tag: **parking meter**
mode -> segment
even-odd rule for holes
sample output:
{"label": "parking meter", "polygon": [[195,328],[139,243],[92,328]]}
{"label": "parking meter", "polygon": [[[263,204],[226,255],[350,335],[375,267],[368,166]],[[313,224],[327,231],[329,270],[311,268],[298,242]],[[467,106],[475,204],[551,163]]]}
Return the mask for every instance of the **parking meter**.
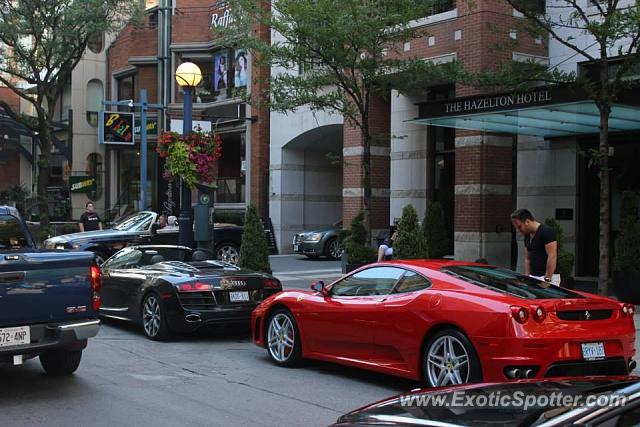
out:
{"label": "parking meter", "polygon": [[214,189],[198,189],[198,202],[194,207],[194,240],[198,243],[198,247],[209,248],[213,248],[214,218],[214,204],[213,200],[214,194]]}

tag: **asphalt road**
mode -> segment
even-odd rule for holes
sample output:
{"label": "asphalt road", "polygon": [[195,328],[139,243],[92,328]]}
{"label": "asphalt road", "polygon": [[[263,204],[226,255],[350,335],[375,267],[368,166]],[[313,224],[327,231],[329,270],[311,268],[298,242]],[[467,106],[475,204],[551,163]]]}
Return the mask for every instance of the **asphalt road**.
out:
{"label": "asphalt road", "polygon": [[[98,336],[90,341],[80,367],[74,376],[67,378],[50,378],[44,374],[37,360],[31,360],[18,367],[0,366],[0,427],[89,425],[94,426],[326,426],[335,421],[339,415],[363,405],[416,387],[413,382],[320,362],[306,362],[302,368],[287,369],[274,366],[268,358],[266,351],[253,345],[247,329],[221,333],[200,333],[160,343],[147,340],[137,326],[111,321],[104,324]],[[271,258],[273,269],[286,287],[307,287],[314,278],[330,279],[339,276],[340,262],[318,260],[306,261],[293,255]]]}
{"label": "asphalt road", "polygon": [[[276,367],[269,360],[265,350],[254,346],[247,330],[201,333],[159,343],[146,339],[138,327],[118,322],[104,323],[98,336],[90,341],[79,370],[71,378],[47,378],[36,359],[17,367],[0,366],[0,427],[61,426],[89,425],[94,426],[325,426],[335,421],[339,415],[363,405],[417,387],[416,383],[392,377],[320,362],[308,361],[300,368],[290,369]],[[272,268],[286,288],[306,288],[313,279],[333,280],[339,276],[340,263],[335,261],[309,260],[292,256],[271,257]],[[636,316],[636,325],[640,324],[640,316]]]}

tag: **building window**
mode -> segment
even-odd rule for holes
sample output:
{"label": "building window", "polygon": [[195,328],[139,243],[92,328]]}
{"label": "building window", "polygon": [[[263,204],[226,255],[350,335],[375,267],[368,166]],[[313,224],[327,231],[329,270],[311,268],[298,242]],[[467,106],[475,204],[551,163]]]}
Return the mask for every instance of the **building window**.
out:
{"label": "building window", "polygon": [[[235,59],[227,49],[214,52],[198,53],[183,53],[180,58],[180,62],[191,62],[196,64],[200,68],[202,75],[202,81],[196,88],[194,94],[194,103],[209,103],[227,99],[230,95],[230,89],[234,86],[235,72]],[[178,99],[176,101],[180,102],[182,100]],[[246,80],[246,72],[244,76]],[[178,89],[178,93],[182,92]]]}
{"label": "building window", "polygon": [[98,153],[91,153],[86,157],[85,170],[86,175],[90,176],[95,177],[96,181],[96,190],[91,192],[87,193],[88,198],[94,201],[100,198],[102,193],[103,175],[103,160],[102,156]]}
{"label": "building window", "polygon": [[59,120],[66,123],[69,119],[69,112],[72,105],[71,94],[72,96],[71,83],[66,84],[62,95],[60,98],[60,103]]}
{"label": "building window", "polygon": [[[117,79],[116,88],[117,86],[117,98],[119,101],[126,100],[134,100],[135,80],[135,76],[132,74]],[[119,106],[118,111],[126,112],[130,111],[130,107],[126,106]]]}
{"label": "building window", "polygon": [[88,48],[89,48],[91,52],[98,54],[99,53],[103,50],[104,44],[104,33],[100,32],[100,33],[92,35],[89,39],[88,42]]}
{"label": "building window", "polygon": [[90,126],[94,127],[98,127],[98,120],[99,112],[102,108],[102,102],[104,97],[103,86],[102,82],[99,80],[92,80],[87,83],[86,98],[86,118]]}
{"label": "building window", "polygon": [[217,182],[218,188],[216,201],[219,203],[245,203],[246,177],[246,156],[245,137],[244,133],[221,134],[223,145],[223,156],[219,159],[218,170],[218,177]]}
{"label": "building window", "polygon": [[546,11],[546,4],[545,0],[517,0],[515,5],[521,5],[523,9],[539,14],[544,14]]}
{"label": "building window", "polygon": [[435,15],[438,14],[450,11],[456,8],[456,0],[436,0],[430,4],[428,8],[427,16]]}

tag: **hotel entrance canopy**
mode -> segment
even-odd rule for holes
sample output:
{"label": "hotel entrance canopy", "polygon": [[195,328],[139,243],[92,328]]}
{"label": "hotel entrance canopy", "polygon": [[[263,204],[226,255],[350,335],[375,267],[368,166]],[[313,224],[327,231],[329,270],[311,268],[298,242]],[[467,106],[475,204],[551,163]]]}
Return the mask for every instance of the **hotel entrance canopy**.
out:
{"label": "hotel entrance canopy", "polygon": [[[600,114],[595,102],[589,100],[584,92],[565,87],[547,87],[529,91],[467,97],[443,101],[427,102],[419,105],[419,117],[408,122],[419,124],[498,133],[505,133],[537,136],[546,138],[599,133]],[[612,107],[609,120],[609,132],[640,130],[640,107],[633,104],[640,104],[640,99],[632,100],[630,94],[623,94]]]}

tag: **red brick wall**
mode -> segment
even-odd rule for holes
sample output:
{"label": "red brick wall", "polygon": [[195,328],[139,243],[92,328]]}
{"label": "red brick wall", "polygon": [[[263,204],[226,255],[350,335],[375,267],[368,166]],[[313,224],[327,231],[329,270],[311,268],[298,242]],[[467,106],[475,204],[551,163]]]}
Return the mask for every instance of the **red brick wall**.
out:
{"label": "red brick wall", "polygon": [[[369,180],[373,193],[371,199],[371,229],[387,228],[389,224],[389,215],[390,205],[389,196],[377,194],[375,189],[389,189],[390,183],[390,159],[388,155],[381,156],[372,154]],[[374,97],[371,103],[369,123],[370,131],[373,136],[371,147],[390,148],[390,104],[388,100]],[[365,179],[361,155],[344,156],[345,163],[343,170],[343,188],[363,188]],[[343,199],[343,218],[344,224],[348,225],[351,221],[364,207],[363,196],[345,197]],[[361,130],[345,121],[343,133],[343,147],[362,147]]]}
{"label": "red brick wall", "polygon": [[8,103],[15,112],[20,112],[20,98],[15,92],[10,89],[6,87],[0,87],[0,99]]}

